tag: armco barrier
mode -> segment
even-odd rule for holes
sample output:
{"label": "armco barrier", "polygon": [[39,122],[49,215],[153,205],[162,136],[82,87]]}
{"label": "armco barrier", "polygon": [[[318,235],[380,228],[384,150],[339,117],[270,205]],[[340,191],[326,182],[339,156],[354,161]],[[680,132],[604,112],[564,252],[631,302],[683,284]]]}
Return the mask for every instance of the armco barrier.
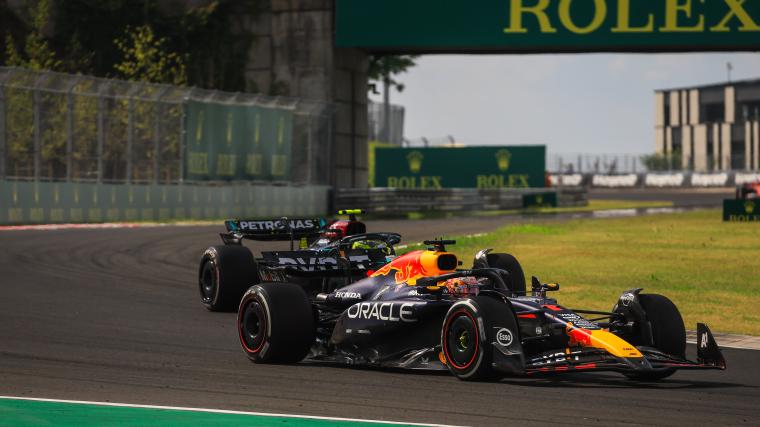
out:
{"label": "armco barrier", "polygon": [[684,174],[680,173],[674,174],[646,174],[645,176],[644,185],[647,187],[678,187],[683,186],[684,182]]}
{"label": "armco barrier", "polygon": [[263,217],[323,215],[327,213],[328,187],[324,186],[225,185],[143,185],[0,181],[0,224],[81,223],[88,222],[155,221],[215,219],[233,217]]}
{"label": "armco barrier", "polygon": [[[342,189],[336,190],[334,204],[336,208],[346,208],[350,207],[364,209],[369,213],[388,214],[428,211],[456,212],[461,211],[487,211],[519,209],[523,207],[523,196],[544,194],[558,191],[554,188],[505,189],[452,189],[430,190],[410,190],[391,188],[371,188],[369,189]],[[583,205],[587,203],[585,187],[569,187],[562,189],[557,199],[560,206]]]}

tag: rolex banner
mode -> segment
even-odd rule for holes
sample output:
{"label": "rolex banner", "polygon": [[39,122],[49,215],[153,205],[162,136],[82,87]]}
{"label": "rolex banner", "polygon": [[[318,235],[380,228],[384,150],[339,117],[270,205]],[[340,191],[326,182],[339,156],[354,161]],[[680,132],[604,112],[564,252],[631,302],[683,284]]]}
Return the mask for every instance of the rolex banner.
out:
{"label": "rolex banner", "polygon": [[213,104],[190,101],[186,108],[186,178],[190,180],[244,180],[285,181],[290,178],[291,166],[291,148],[293,116],[291,111],[282,109],[248,106]]}
{"label": "rolex banner", "polygon": [[480,146],[482,147],[400,148],[377,148],[375,152],[375,185],[379,187],[388,187],[405,189],[477,188],[481,189],[545,187],[546,146]]}

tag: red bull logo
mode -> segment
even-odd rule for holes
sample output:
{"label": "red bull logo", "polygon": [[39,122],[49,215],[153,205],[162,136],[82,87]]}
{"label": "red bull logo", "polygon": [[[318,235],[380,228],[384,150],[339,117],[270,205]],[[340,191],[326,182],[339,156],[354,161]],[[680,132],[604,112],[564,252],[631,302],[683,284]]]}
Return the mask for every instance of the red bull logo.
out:
{"label": "red bull logo", "polygon": [[438,269],[438,257],[445,252],[425,251],[414,251],[399,257],[375,272],[371,277],[386,276],[395,271],[394,279],[397,284],[405,283],[411,285],[415,285],[417,280],[424,277],[431,277],[451,272]]}

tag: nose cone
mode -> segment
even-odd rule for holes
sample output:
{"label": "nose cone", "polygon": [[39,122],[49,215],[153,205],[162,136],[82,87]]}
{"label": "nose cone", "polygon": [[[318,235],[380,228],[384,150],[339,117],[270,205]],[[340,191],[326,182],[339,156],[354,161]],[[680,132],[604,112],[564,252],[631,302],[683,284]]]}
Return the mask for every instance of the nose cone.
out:
{"label": "nose cone", "polygon": [[605,330],[592,330],[574,327],[571,322],[567,327],[566,331],[571,345],[575,344],[587,347],[602,349],[614,356],[627,359],[631,358],[643,360],[643,355],[631,344],[619,337]]}

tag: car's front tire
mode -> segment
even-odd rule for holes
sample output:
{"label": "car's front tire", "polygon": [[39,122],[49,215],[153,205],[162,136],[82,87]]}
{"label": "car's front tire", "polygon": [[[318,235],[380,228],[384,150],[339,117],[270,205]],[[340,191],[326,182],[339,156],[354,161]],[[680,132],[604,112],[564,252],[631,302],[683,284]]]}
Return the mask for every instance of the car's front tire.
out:
{"label": "car's front tire", "polygon": [[300,286],[290,283],[261,283],[250,288],[242,298],[238,312],[237,325],[241,344],[246,355],[255,363],[294,363],[302,360],[308,353],[315,340],[315,322],[311,304],[305,292]]}
{"label": "car's front tire", "polygon": [[[494,343],[499,342],[509,345],[514,340],[519,341],[519,331],[513,325],[517,325],[510,305],[491,297],[478,296],[459,301],[452,305],[445,317],[441,335],[441,346],[448,369],[460,379],[471,381],[483,381],[499,379],[502,375],[493,368]],[[504,338],[500,339],[498,334],[502,334]],[[505,339],[509,339],[509,343],[504,343]]]}
{"label": "car's front tire", "polygon": [[[664,296],[656,294],[642,294],[637,297],[651,327],[653,347],[664,353],[684,359],[686,347],[686,332],[682,317],[678,309],[672,301]],[[673,369],[667,369],[662,371],[644,373],[628,374],[629,378],[637,380],[659,380],[670,376],[677,370]],[[648,345],[651,343],[645,343],[639,338],[632,343],[636,345]]]}

